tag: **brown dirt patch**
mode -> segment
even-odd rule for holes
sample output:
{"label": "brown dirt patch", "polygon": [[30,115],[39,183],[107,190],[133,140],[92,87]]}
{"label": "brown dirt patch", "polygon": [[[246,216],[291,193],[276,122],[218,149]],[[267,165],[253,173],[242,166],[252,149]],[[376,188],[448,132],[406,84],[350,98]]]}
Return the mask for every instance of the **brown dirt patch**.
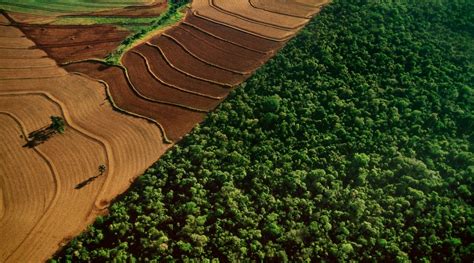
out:
{"label": "brown dirt patch", "polygon": [[132,83],[140,93],[147,97],[154,99],[166,101],[171,103],[182,104],[191,107],[203,109],[207,111],[211,110],[216,107],[220,100],[217,100],[208,98],[194,94],[187,93],[172,87],[166,85],[155,79],[149,72],[145,60],[138,54],[129,51],[123,58],[122,62],[127,69]]}
{"label": "brown dirt patch", "polygon": [[[23,79],[0,79],[0,111],[8,113],[0,115],[1,128],[0,135],[8,140],[3,140],[0,149],[0,232],[0,262],[20,262],[45,261],[57,250],[64,239],[78,234],[100,214],[112,198],[126,190],[133,179],[140,174],[162,154],[170,146],[164,144],[160,129],[157,125],[146,120],[119,113],[113,110],[106,98],[104,85],[81,76],[65,74],[59,77],[40,78],[38,72],[22,70]],[[18,62],[20,67],[40,68],[48,64],[53,65],[48,67],[58,71],[65,71],[54,66],[53,60],[45,58],[39,59],[46,54],[39,49],[21,50],[3,49],[0,53],[0,68],[11,68],[13,62]],[[51,114],[63,116],[68,124],[65,134],[56,136],[33,149],[21,147],[25,142],[25,134],[33,130],[46,126]],[[73,189],[77,184],[95,175],[100,163],[107,163],[107,173],[79,190]],[[2,72],[7,77],[11,78],[13,72]],[[35,58],[27,60],[31,63],[26,64],[24,58]]]}
{"label": "brown dirt patch", "polygon": [[236,85],[245,79],[244,75],[228,71],[225,70],[206,63],[192,56],[185,50],[170,39],[162,36],[150,40],[150,42],[154,45],[158,46],[162,51],[165,57],[174,67],[179,69],[186,73],[204,80],[208,80],[223,84]]}
{"label": "brown dirt patch", "polygon": [[167,1],[166,0],[162,1],[158,1],[152,5],[140,6],[131,6],[120,9],[102,11],[98,12],[89,13],[86,15],[95,16],[119,17],[154,17],[158,16],[163,13],[166,9],[167,5]]}
{"label": "brown dirt patch", "polygon": [[44,49],[49,55],[60,63],[74,60],[78,60],[92,58],[103,58],[115,49],[131,32],[121,30],[116,27],[108,25],[77,26],[37,25],[33,26],[29,25],[21,25],[22,30],[40,47]]}
{"label": "brown dirt patch", "polygon": [[71,72],[80,72],[97,79],[105,81],[109,86],[111,95],[114,101],[120,108],[155,120],[162,125],[168,138],[174,141],[178,140],[192,129],[196,123],[202,122],[205,113],[196,112],[178,107],[153,102],[142,98],[137,95],[128,84],[125,76],[123,70],[117,67],[107,67],[100,63],[86,62],[68,65],[64,68]]}
{"label": "brown dirt patch", "polygon": [[[317,5],[313,6],[301,5],[294,1],[287,1],[283,2],[280,0],[249,0],[249,1],[253,7],[271,12],[287,15],[299,17],[304,18],[310,18],[319,11],[319,7]],[[326,2],[325,0],[320,2]]]}
{"label": "brown dirt patch", "polygon": [[201,18],[191,13],[189,13],[186,18],[184,23],[194,27],[208,34],[210,34],[220,39],[222,39],[249,49],[261,52],[270,52],[281,47],[283,43],[262,38],[231,27],[221,24],[212,22],[212,21],[207,19]]}
{"label": "brown dirt patch", "polygon": [[157,77],[168,84],[188,91],[217,98],[222,98],[228,94],[229,89],[222,86],[195,78],[193,78],[171,67],[166,61],[161,52],[156,48],[146,45],[142,45],[133,50],[145,56],[153,73]]}
{"label": "brown dirt patch", "polygon": [[304,24],[308,22],[308,19],[290,16],[266,11],[261,9],[257,9],[252,6],[248,0],[229,1],[227,0],[209,0],[210,4],[221,11],[231,15],[257,23],[260,23],[266,25],[270,25],[276,28],[282,28],[288,30],[296,30],[303,26]]}
{"label": "brown dirt patch", "polygon": [[229,12],[224,12],[210,5],[209,0],[193,0],[192,7],[194,14],[202,18],[207,19],[211,21],[219,24],[223,24],[246,32],[252,34],[265,38],[277,41],[286,41],[295,34],[296,30],[291,30],[280,28],[273,27],[269,25],[260,24],[245,18],[237,16]]}
{"label": "brown dirt patch", "polygon": [[215,44],[211,44],[207,41],[203,41],[203,39],[198,37],[188,30],[184,29],[180,25],[167,31],[165,35],[171,38],[189,52],[205,61],[223,68],[239,72],[246,73],[250,72],[260,66],[262,61],[258,61],[261,55],[255,58],[244,58],[238,55],[239,53],[232,50],[225,50],[225,47],[230,46],[227,44],[223,47],[216,46]]}

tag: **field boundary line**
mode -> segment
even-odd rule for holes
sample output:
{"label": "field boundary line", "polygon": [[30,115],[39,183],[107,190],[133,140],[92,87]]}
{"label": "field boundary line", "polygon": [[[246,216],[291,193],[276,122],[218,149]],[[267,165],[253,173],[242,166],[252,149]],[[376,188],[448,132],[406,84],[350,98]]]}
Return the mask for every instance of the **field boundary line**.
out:
{"label": "field boundary line", "polygon": [[238,83],[223,83],[218,81],[210,80],[205,78],[199,77],[184,71],[185,70],[180,69],[173,64],[167,57],[159,46],[151,43],[152,42],[146,42],[146,45],[150,46],[158,50],[165,59],[165,60],[171,67],[180,72],[190,77],[201,80],[207,82],[223,86],[227,88],[232,89],[234,86],[240,84]]}
{"label": "field boundary line", "polygon": [[[216,38],[233,45],[252,51],[265,55],[269,55],[273,54],[273,51],[266,51],[266,52],[251,48],[235,42],[229,40],[216,35],[205,30],[193,24],[186,21],[183,21],[182,24],[192,27],[212,37]],[[252,34],[249,34],[256,37],[260,37]],[[267,40],[269,39],[264,39]]]}
{"label": "field boundary line", "polygon": [[186,47],[179,41],[174,37],[166,33],[164,33],[162,35],[170,39],[183,49],[189,54],[196,59],[210,66],[218,68],[223,70],[242,75],[248,75],[252,72],[250,71],[240,71],[227,68],[208,61],[202,58],[195,54]]}
{"label": "field boundary line", "polygon": [[267,23],[256,20],[253,19],[248,17],[225,9],[214,3],[214,0],[208,0],[209,2],[209,6],[220,12],[246,21],[264,26],[270,27],[272,28],[290,32],[295,31],[299,31],[308,21],[305,22],[300,25],[294,27],[278,26],[274,24]]}
{"label": "field boundary line", "polygon": [[[294,15],[286,13],[276,11],[267,9],[262,7],[257,6],[252,0],[248,0],[249,3],[253,8],[262,10],[273,13],[288,16],[298,18],[307,19],[311,19],[318,11],[309,16],[304,16]],[[313,7],[316,9],[319,7]]]}
{"label": "field boundary line", "polygon": [[124,66],[115,66],[121,69],[125,74],[126,79],[129,86],[134,92],[138,97],[151,102],[181,108],[188,110],[193,111],[204,113],[208,113],[210,110],[201,109],[177,103],[168,102],[151,98],[144,95],[138,90],[131,80],[130,76],[126,67]]}
{"label": "field boundary line", "polygon": [[108,83],[103,80],[91,77],[86,74],[79,72],[72,72],[70,73],[75,74],[89,79],[100,83],[105,87],[106,95],[112,106],[112,108],[121,113],[126,114],[127,114],[134,117],[143,119],[157,125],[162,135],[164,143],[168,144],[172,144],[173,143],[167,136],[164,128],[160,123],[153,119],[142,115],[125,110],[118,106],[113,99],[113,98],[110,92],[110,88],[108,84]]}
{"label": "field boundary line", "polygon": [[217,19],[210,18],[204,15],[200,14],[198,10],[194,10],[193,13],[196,16],[202,19],[204,19],[210,21],[210,22],[218,24],[238,30],[242,32],[256,36],[261,38],[278,42],[283,42],[287,41],[293,37],[295,33],[293,32],[287,31],[291,34],[287,36],[282,38],[277,38],[265,36],[260,33],[251,30],[245,29],[241,27],[216,20]]}
{"label": "field boundary line", "polygon": [[151,68],[148,60],[145,55],[144,55],[138,51],[132,50],[131,53],[134,53],[140,56],[144,61],[146,65],[148,71],[153,77],[155,79],[165,85],[170,87],[187,93],[196,95],[204,97],[211,99],[219,100],[224,98],[224,96],[213,96],[206,94],[189,90],[187,89],[181,88],[175,85],[171,84],[168,83],[162,80],[155,74]]}
{"label": "field boundary line", "polygon": [[[59,191],[57,190],[61,188],[61,183],[59,179],[58,172],[55,166],[48,156],[39,149],[35,147],[32,149],[45,161],[49,168],[51,172],[54,184],[55,184],[55,190],[53,198],[50,201],[43,213],[33,225],[30,229],[26,235],[22,240],[10,254],[5,258],[5,262],[20,248],[46,215],[56,203],[59,198]],[[14,120],[20,127],[24,138],[28,138],[28,134],[21,119],[20,119],[12,113],[3,111],[0,111],[0,113],[8,116]],[[3,92],[0,96],[5,96]]]}

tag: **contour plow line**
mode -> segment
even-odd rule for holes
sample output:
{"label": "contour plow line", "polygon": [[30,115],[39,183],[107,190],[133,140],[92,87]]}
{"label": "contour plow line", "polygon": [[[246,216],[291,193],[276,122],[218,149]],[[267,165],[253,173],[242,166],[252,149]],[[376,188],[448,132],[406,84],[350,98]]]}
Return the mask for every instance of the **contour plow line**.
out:
{"label": "contour plow line", "polygon": [[249,75],[253,72],[251,71],[240,71],[228,68],[208,61],[200,57],[191,51],[183,44],[174,37],[166,33],[164,33],[161,35],[170,39],[183,49],[189,54],[198,60],[210,66],[241,75]]}
{"label": "contour plow line", "polygon": [[36,46],[40,48],[60,48],[71,47],[80,46],[91,45],[108,43],[115,42],[119,42],[123,41],[123,38],[119,37],[121,38],[101,39],[103,40],[91,41],[77,42],[65,44],[64,43],[54,44],[37,44]]}
{"label": "contour plow line", "polygon": [[186,21],[183,21],[182,24],[189,26],[206,34],[220,40],[239,47],[265,55],[268,55],[270,56],[275,52],[271,51],[266,51],[266,52],[248,47],[243,45],[239,43],[234,42],[211,33],[197,26]]}
{"label": "contour plow line", "polygon": [[[216,37],[201,30],[196,27],[190,26],[187,24],[182,23],[180,26],[180,29],[187,32],[190,35],[211,46],[217,50],[227,53],[230,53],[231,55],[240,57],[243,59],[249,59],[255,61],[260,59],[260,64],[256,65],[256,69],[264,64],[262,60],[268,57],[268,53],[256,51],[236,44],[230,41],[226,41],[220,38]],[[257,53],[253,55],[263,56],[258,59],[252,58],[245,55],[239,53],[243,52],[231,52],[225,48],[219,47],[219,45],[212,41],[208,40],[194,32],[192,32],[193,29],[202,33],[206,35],[211,38],[214,38],[238,49],[251,53]]]}
{"label": "contour plow line", "polygon": [[[61,189],[61,182],[60,182],[57,170],[52,161],[40,150],[36,147],[33,147],[34,151],[43,159],[50,169],[55,187],[54,194],[52,199],[49,203],[44,213],[36,222],[32,227],[25,237],[16,247],[5,260],[7,262],[10,257],[18,250],[25,241],[37,227],[46,215],[52,208],[56,203],[59,198],[59,193],[58,189]],[[13,114],[8,112],[0,111],[0,113],[6,115],[15,120],[15,121],[20,127],[22,131],[24,138],[28,138],[28,134],[25,129],[22,121]],[[2,93],[1,96],[5,96]]]}
{"label": "contour plow line", "polygon": [[126,67],[122,65],[118,66],[116,66],[122,69],[125,75],[128,85],[137,96],[145,100],[155,103],[157,103],[180,108],[187,110],[203,113],[208,113],[209,111],[210,110],[196,108],[191,106],[175,103],[150,98],[142,94],[135,86],[132,82],[130,76]]}
{"label": "contour plow line", "polygon": [[146,45],[150,46],[158,50],[161,54],[165,60],[171,67],[180,72],[192,78],[198,79],[203,81],[219,85],[232,89],[234,86],[239,84],[241,82],[235,83],[225,83],[207,79],[205,78],[199,77],[184,71],[175,66],[167,57],[159,46],[151,43],[152,42],[146,42]]}
{"label": "contour plow line", "polygon": [[155,74],[150,67],[150,65],[148,60],[145,55],[144,55],[138,51],[134,50],[130,51],[140,56],[144,61],[146,65],[147,70],[152,77],[163,84],[170,87],[187,93],[196,95],[216,100],[219,100],[224,98],[224,96],[214,96],[198,92],[193,91],[175,86],[177,85],[170,84],[164,81]]}
{"label": "contour plow line", "polygon": [[[42,96],[52,103],[57,106],[69,127],[76,131],[83,136],[101,145],[104,150],[106,158],[107,166],[107,174],[114,174],[114,163],[113,152],[110,146],[105,139],[101,138],[98,136],[79,126],[74,123],[71,116],[66,109],[68,108],[64,104],[49,93],[45,91],[24,91],[20,92],[4,92],[0,93],[0,96],[14,96],[37,95]],[[101,189],[104,189],[110,179],[110,176],[106,176],[106,179]],[[94,206],[100,210],[104,208],[96,204]],[[96,195],[98,196],[102,191]],[[38,149],[35,146],[34,149]]]}
{"label": "contour plow line", "polygon": [[194,10],[193,13],[196,17],[210,21],[210,22],[222,25],[228,27],[256,36],[260,37],[264,39],[270,40],[278,42],[285,42],[292,38],[294,34],[295,33],[289,32],[287,33],[285,37],[278,38],[274,37],[266,36],[260,33],[255,31],[248,28],[243,28],[242,26],[232,25],[228,23],[217,20],[201,14],[198,10]]}
{"label": "contour plow line", "polygon": [[[123,109],[116,104],[111,94],[110,87],[106,81],[100,79],[94,78],[86,74],[79,72],[70,72],[70,73],[81,76],[93,81],[101,83],[104,87],[106,92],[106,95],[112,106],[114,110],[134,117],[143,119],[154,124],[158,127],[163,138],[163,142],[167,144],[171,144],[173,143],[167,136],[164,128],[160,123],[153,119],[133,112],[128,111],[124,109]],[[75,62],[70,63],[71,64]]]}
{"label": "contour plow line", "polygon": [[[287,31],[296,31],[302,28],[308,22],[308,19],[298,19],[303,21],[299,22],[293,21],[295,25],[293,26],[284,26],[267,22],[261,21],[263,20],[258,20],[251,16],[246,16],[246,15],[229,10],[231,8],[230,6],[223,7],[223,5],[229,4],[228,2],[224,2],[213,0],[208,0],[210,6],[219,11],[228,15],[236,17],[253,23],[258,24],[265,26]],[[231,3],[232,7],[235,7],[240,3],[243,4],[247,3],[248,7],[241,8],[242,10],[249,11],[255,10],[257,11],[261,11],[259,15],[263,16],[266,14],[275,16],[274,19],[281,15],[276,14],[272,13],[262,10],[255,9],[249,4],[247,0],[236,0],[237,4]],[[291,17],[287,16],[286,20]],[[268,20],[273,20],[269,18]]]}
{"label": "contour plow line", "polygon": [[[60,183],[59,179],[58,178],[57,171],[54,165],[44,153],[39,149],[35,147],[36,148],[33,148],[34,152],[42,159],[43,159],[51,173],[52,177],[55,187],[54,195],[52,200],[55,200],[55,198],[58,192],[57,190]],[[24,127],[24,125],[21,120],[12,113],[1,110],[0,109],[0,114],[5,115],[14,120],[20,128],[23,138],[28,138],[28,133]],[[52,204],[50,201],[50,205]]]}
{"label": "contour plow line", "polygon": [[[314,11],[310,10],[306,11],[307,15],[296,14],[298,11],[291,13],[288,11],[285,13],[281,11],[276,11],[278,10],[268,8],[263,5],[261,5],[260,1],[250,0],[248,0],[250,4],[253,8],[263,10],[268,12],[299,18],[306,19],[310,19],[318,12],[318,8],[314,8]],[[296,5],[290,3],[286,4],[280,3],[276,3],[278,7],[279,6],[283,8],[281,5]],[[296,8],[298,7],[293,7]]]}

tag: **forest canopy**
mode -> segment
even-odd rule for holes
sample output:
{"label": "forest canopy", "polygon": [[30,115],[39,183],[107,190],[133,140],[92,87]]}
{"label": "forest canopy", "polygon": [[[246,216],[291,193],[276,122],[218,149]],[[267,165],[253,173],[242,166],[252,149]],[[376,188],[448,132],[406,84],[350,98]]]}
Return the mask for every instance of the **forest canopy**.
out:
{"label": "forest canopy", "polygon": [[474,1],[362,1],[334,0],[272,59],[237,89],[199,126],[143,174],[131,189],[110,207],[110,214],[100,218],[88,230],[72,241],[55,259],[59,261],[139,261],[194,260],[205,261],[272,260],[284,262],[352,260],[363,261],[473,261],[474,249],[474,133],[474,71]]}

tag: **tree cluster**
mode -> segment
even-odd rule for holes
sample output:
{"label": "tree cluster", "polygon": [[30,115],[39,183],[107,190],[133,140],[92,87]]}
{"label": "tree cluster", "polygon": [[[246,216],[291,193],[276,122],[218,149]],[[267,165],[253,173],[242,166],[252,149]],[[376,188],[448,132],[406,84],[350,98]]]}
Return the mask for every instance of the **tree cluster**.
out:
{"label": "tree cluster", "polygon": [[102,217],[87,231],[73,241],[57,256],[56,260],[111,261],[189,261],[218,262],[253,261],[308,262],[357,260],[374,262],[397,261],[472,262],[474,253],[474,151],[473,28],[474,1],[363,1],[335,0],[275,57],[259,70],[199,126],[142,175],[131,190],[112,205],[108,216]]}

